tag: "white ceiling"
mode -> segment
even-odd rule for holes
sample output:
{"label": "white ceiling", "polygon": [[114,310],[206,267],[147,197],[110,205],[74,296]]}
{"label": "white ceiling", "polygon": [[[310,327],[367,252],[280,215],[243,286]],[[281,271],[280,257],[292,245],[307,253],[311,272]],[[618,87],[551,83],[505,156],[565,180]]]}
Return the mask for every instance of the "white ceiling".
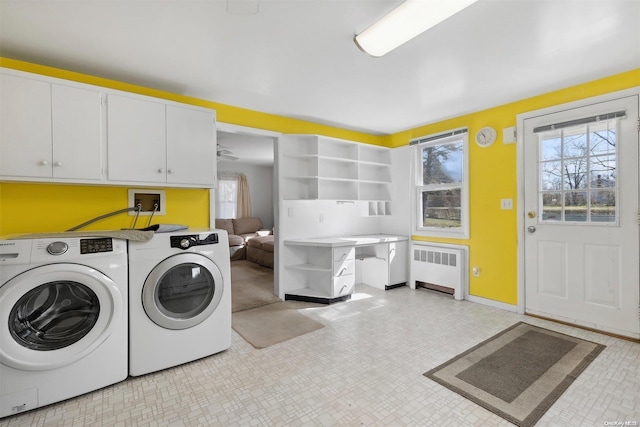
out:
{"label": "white ceiling", "polygon": [[217,138],[218,150],[226,150],[225,154],[238,158],[235,160],[231,160],[224,157],[218,157],[218,162],[231,163],[240,163],[263,166],[269,166],[273,165],[274,159],[274,142],[273,138],[256,136],[222,131],[217,131]]}
{"label": "white ceiling", "polygon": [[107,0],[0,0],[0,56],[12,58],[127,82],[250,109],[377,134],[389,134],[439,120],[476,111],[640,67],[640,0],[481,0],[384,57],[375,59],[362,53],[352,42],[353,36],[398,4],[400,0],[260,0],[257,14],[238,14],[240,0],[230,0],[232,13],[227,12],[227,0],[175,1]]}

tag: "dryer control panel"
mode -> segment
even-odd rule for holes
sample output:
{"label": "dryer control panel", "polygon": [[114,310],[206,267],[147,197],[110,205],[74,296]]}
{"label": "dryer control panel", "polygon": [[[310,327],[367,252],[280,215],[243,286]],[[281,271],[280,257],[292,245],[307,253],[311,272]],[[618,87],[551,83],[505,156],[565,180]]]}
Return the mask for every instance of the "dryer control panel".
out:
{"label": "dryer control panel", "polygon": [[176,248],[185,250],[191,247],[196,246],[208,245],[220,243],[219,242],[217,233],[212,233],[203,238],[198,235],[190,235],[170,236],[170,248]]}

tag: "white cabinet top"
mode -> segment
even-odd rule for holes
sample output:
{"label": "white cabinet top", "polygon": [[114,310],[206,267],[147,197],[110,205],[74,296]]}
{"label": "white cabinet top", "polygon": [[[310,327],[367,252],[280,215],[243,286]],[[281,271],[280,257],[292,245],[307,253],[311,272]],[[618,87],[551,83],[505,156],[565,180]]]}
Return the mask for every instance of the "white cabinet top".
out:
{"label": "white cabinet top", "polygon": [[380,234],[374,234],[370,235],[338,236],[331,237],[315,238],[293,239],[284,241],[284,245],[311,246],[333,247],[354,246],[364,246],[392,242],[405,241],[410,240],[408,236]]}

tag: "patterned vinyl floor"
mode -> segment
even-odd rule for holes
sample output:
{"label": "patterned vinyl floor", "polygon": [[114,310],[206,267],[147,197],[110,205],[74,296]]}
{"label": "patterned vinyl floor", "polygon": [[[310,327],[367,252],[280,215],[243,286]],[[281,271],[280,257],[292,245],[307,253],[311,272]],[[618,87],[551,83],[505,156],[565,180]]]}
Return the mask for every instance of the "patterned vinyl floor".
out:
{"label": "patterned vinyl floor", "polygon": [[604,344],[606,348],[539,421],[540,426],[640,425],[640,344],[541,320],[466,301],[456,301],[447,295],[403,287],[384,292],[361,284],[351,301],[306,309],[303,313],[325,324],[324,328],[262,350],[255,349],[234,332],[230,350],[177,367],[122,382],[70,400],[0,420],[0,426],[370,426],[509,426],[508,422],[424,377],[423,373],[518,321],[523,321]]}

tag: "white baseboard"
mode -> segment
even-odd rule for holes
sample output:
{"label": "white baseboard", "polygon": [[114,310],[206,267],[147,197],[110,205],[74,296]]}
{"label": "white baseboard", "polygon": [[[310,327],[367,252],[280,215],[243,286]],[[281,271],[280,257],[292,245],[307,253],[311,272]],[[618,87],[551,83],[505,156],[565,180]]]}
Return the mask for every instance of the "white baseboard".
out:
{"label": "white baseboard", "polygon": [[519,313],[518,306],[497,301],[472,295],[467,295],[465,299],[471,302],[482,304],[512,312]]}

